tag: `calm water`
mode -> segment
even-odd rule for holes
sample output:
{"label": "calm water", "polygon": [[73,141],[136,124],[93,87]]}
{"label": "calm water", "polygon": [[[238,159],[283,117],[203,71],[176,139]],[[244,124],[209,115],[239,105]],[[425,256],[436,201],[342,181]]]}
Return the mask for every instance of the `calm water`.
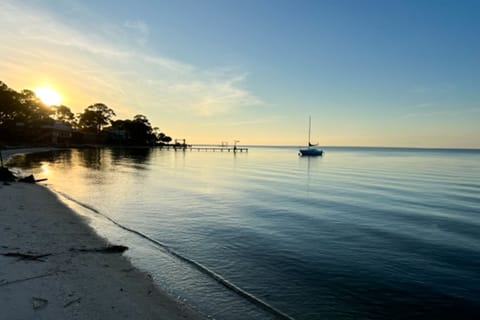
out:
{"label": "calm water", "polygon": [[[295,148],[256,148],[236,155],[224,152],[178,152],[155,149],[102,149],[74,150],[17,157],[12,165],[27,168],[39,178],[48,178],[48,185],[68,198],[63,198],[77,211],[89,217],[93,226],[111,242],[130,245],[129,256],[135,264],[151,273],[159,284],[175,296],[216,319],[282,319],[277,310],[297,320],[337,319],[480,318],[480,151],[393,149],[327,148],[324,158],[299,158]],[[249,296],[228,288],[215,280],[214,276],[221,277]],[[147,236],[150,240],[120,228],[101,215],[107,216],[123,226]],[[276,309],[271,310],[261,304],[257,299]]]}

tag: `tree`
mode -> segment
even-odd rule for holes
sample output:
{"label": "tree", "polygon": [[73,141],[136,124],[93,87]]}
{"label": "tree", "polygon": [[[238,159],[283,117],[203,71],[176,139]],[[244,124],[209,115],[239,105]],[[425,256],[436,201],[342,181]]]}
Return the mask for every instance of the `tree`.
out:
{"label": "tree", "polygon": [[[112,118],[117,114],[103,103],[96,103],[85,108],[84,112],[75,117],[69,107],[63,105],[51,107],[46,105],[37,97],[33,91],[26,89],[18,92],[8,87],[4,82],[0,81],[0,140],[4,143],[8,144],[31,143],[36,142],[48,125],[52,124],[55,119],[94,133],[100,133],[105,125],[112,124],[112,130],[107,138],[116,143],[121,143],[141,145],[152,145],[156,143],[171,143],[172,138],[159,131],[158,127],[153,128],[150,122],[145,115],[138,114],[134,116],[132,120],[121,120],[113,121]],[[98,136],[87,135],[91,141],[102,142],[105,136]]]}
{"label": "tree", "polygon": [[43,125],[50,124],[53,120],[49,117],[53,112],[52,108],[48,107],[37,97],[33,91],[25,89],[20,92],[11,89],[4,83],[0,81],[0,135],[3,141],[16,144],[21,143],[31,142],[37,139]]}
{"label": "tree", "polygon": [[20,128],[16,125],[20,122],[24,125],[25,117],[25,110],[24,105],[20,103],[20,93],[10,88],[4,83],[0,81],[0,136],[2,141],[6,143],[18,142],[23,142],[20,136],[24,134],[19,135]]}
{"label": "tree", "polygon": [[79,126],[83,129],[97,133],[100,133],[103,127],[104,126],[109,124],[114,116],[116,116],[115,112],[104,104],[102,103],[97,103],[87,107],[84,112],[79,115]]}
{"label": "tree", "polygon": [[151,130],[151,125],[149,121],[145,115],[137,114],[136,116],[135,114],[133,121],[144,124],[144,125],[149,127]]}
{"label": "tree", "polygon": [[33,122],[41,122],[43,123],[48,122],[52,122],[50,117],[54,112],[53,108],[46,105],[37,97],[33,91],[27,89],[23,89],[19,96],[20,108],[22,113],[23,121],[32,123]]}
{"label": "tree", "polygon": [[151,145],[155,144],[156,140],[156,136],[153,132],[154,129],[152,128],[150,123],[146,116],[140,114],[135,116],[134,116],[133,120],[117,120],[112,122],[112,129],[125,131],[125,137],[123,143],[131,144],[136,145]]}
{"label": "tree", "polygon": [[129,132],[133,143],[137,145],[142,145],[153,144],[155,139],[154,135],[152,134],[153,130],[149,121],[146,116],[139,114],[134,116],[133,121],[129,122],[127,129]]}
{"label": "tree", "polygon": [[18,104],[19,106],[18,98],[19,94],[15,91],[10,88],[4,83],[0,81],[0,125],[3,126],[8,122],[14,120],[18,111]]}
{"label": "tree", "polygon": [[47,121],[53,110],[38,99],[33,91],[25,89],[19,93],[11,89],[4,83],[0,81],[0,124],[4,124],[6,122],[15,122],[31,123],[35,121]]}
{"label": "tree", "polygon": [[66,123],[71,124],[75,121],[75,116],[73,112],[67,106],[61,105],[55,107],[55,119]]}
{"label": "tree", "polygon": [[166,133],[161,132],[157,134],[157,141],[159,141],[161,143],[170,143],[172,140],[173,139],[165,134]]}

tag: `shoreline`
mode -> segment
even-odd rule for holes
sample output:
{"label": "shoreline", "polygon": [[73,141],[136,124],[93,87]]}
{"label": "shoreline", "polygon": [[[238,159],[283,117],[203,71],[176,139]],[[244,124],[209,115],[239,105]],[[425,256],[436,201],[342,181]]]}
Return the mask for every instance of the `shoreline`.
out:
{"label": "shoreline", "polygon": [[53,151],[58,150],[64,150],[68,148],[45,147],[32,147],[30,148],[23,148],[5,149],[1,150],[2,155],[4,164],[6,167],[13,156],[32,153],[37,153]]}
{"label": "shoreline", "polygon": [[[109,243],[92,229],[83,217],[75,212],[62,202],[55,193],[44,186],[24,183],[11,183],[7,185],[0,184],[0,219],[1,223],[0,242],[0,307],[4,316],[9,319],[30,319],[39,317],[49,319],[189,319],[194,320],[207,318],[183,303],[170,296],[155,284],[151,276],[134,267],[128,259],[118,252],[108,253],[92,250],[105,248]],[[5,163],[15,154],[49,151],[57,148],[32,148],[2,151]],[[114,245],[129,245],[122,243],[115,243]]]}

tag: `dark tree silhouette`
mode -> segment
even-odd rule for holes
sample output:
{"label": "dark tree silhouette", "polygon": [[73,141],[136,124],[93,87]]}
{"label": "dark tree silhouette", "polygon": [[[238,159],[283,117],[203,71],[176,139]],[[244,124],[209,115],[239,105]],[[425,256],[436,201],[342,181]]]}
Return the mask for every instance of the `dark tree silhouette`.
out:
{"label": "dark tree silhouette", "polygon": [[[153,145],[157,143],[168,143],[173,139],[161,132],[157,128],[153,128],[146,116],[139,114],[134,116],[132,120],[111,120],[116,115],[114,111],[103,103],[96,103],[87,107],[84,112],[75,117],[69,107],[63,105],[51,107],[46,105],[37,97],[33,91],[26,89],[18,92],[8,87],[4,82],[0,81],[0,143],[8,144],[33,144],[39,141],[39,136],[44,135],[55,119],[89,132],[88,136],[81,132],[73,132],[78,139],[76,143],[85,143],[84,134],[90,141],[103,142],[107,136],[114,136],[113,143],[144,145]],[[103,128],[111,123],[112,126],[107,134],[101,135]]]}
{"label": "dark tree silhouette", "polygon": [[54,120],[50,116],[54,113],[52,109],[41,102],[31,90],[24,90],[17,92],[11,89],[4,83],[0,81],[0,135],[5,142],[22,143],[35,140],[39,133],[40,128],[44,125],[49,124]]}
{"label": "dark tree silhouette", "polygon": [[152,132],[153,130],[149,121],[146,116],[138,114],[136,115],[131,123],[130,128],[132,138],[135,144],[143,145],[148,144],[152,144]]}
{"label": "dark tree silhouette", "polygon": [[161,132],[157,134],[157,141],[161,143],[170,143],[172,140],[173,139],[165,134],[166,133]]}
{"label": "dark tree silhouette", "polygon": [[33,91],[26,89],[19,93],[11,89],[4,83],[0,81],[0,124],[4,124],[6,122],[21,122],[25,123],[35,121],[40,121],[48,119],[52,113],[52,108],[48,107],[39,100]]}
{"label": "dark tree silhouette", "polygon": [[128,144],[141,145],[153,145],[156,141],[156,137],[153,133],[153,129],[149,121],[146,116],[142,115],[136,115],[133,120],[119,120],[112,122],[112,128],[115,130],[121,130],[125,132],[126,136],[124,142]]}
{"label": "dark tree silhouette", "polygon": [[59,106],[54,107],[55,111],[55,119],[72,125],[75,121],[75,116],[73,112],[67,106],[61,105]]}
{"label": "dark tree silhouette", "polygon": [[100,133],[104,126],[110,124],[112,118],[116,115],[114,111],[103,103],[97,103],[87,107],[84,112],[80,114],[79,119],[79,124],[80,128],[84,129],[91,132]]}
{"label": "dark tree silhouette", "polygon": [[9,88],[6,84],[0,81],[0,124],[2,126],[16,118],[19,111],[18,109],[19,105],[19,94],[13,90]]}
{"label": "dark tree silhouette", "polygon": [[52,115],[54,111],[52,107],[47,106],[37,97],[33,91],[24,88],[20,94],[20,98],[19,100],[21,105],[24,112],[24,121],[34,121],[51,120],[50,116]]}

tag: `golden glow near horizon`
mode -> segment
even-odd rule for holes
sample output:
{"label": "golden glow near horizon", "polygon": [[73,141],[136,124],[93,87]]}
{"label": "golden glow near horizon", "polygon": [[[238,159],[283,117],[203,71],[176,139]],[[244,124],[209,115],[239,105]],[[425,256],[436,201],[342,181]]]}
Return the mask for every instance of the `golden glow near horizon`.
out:
{"label": "golden glow near horizon", "polygon": [[62,98],[59,93],[58,93],[54,90],[48,87],[43,87],[35,89],[34,88],[35,95],[45,104],[49,106],[53,106],[60,105]]}
{"label": "golden glow near horizon", "polygon": [[[198,13],[190,4],[175,5],[168,12],[168,17],[186,22],[181,29],[172,28],[168,36],[156,31],[170,28],[170,19],[160,18],[167,14],[159,1],[144,0],[148,5],[132,7],[134,15],[125,14],[114,1],[75,1],[75,5],[52,5],[55,1],[33,1],[1,0],[0,5],[0,32],[2,43],[0,65],[1,81],[16,91],[31,90],[48,106],[62,104],[77,114],[93,103],[103,103],[114,110],[118,119],[132,119],[137,113],[147,116],[151,124],[173,138],[186,138],[188,143],[194,144],[241,140],[241,144],[284,145],[306,145],[308,137],[308,115],[312,116],[311,139],[323,146],[371,146],[480,148],[480,108],[478,96],[480,80],[475,44],[480,25],[468,4],[434,5],[413,28],[410,21],[397,18],[401,15],[408,17],[419,8],[406,5],[379,13],[395,20],[397,41],[391,42],[390,28],[383,28],[382,19],[371,19],[367,25],[327,25],[330,20],[321,18],[324,13],[342,19],[346,13],[360,20],[376,6],[371,3],[354,12],[342,6],[329,6],[320,1],[312,1],[312,6],[300,6],[298,10],[310,10],[294,29],[284,32],[279,43],[278,30],[284,30],[284,19],[296,19],[297,12],[291,12],[291,4],[276,4],[280,16],[263,15],[261,4],[257,15],[247,22],[238,18],[249,12],[250,6],[220,6],[206,0],[202,5],[209,8]],[[260,37],[246,37],[244,32],[257,23],[264,25],[267,18],[270,27]],[[195,22],[210,18],[210,13],[224,17],[217,28]],[[181,36],[185,33],[198,35],[207,34],[201,46]],[[319,39],[312,42],[309,37],[298,37],[296,32],[305,28]],[[278,43],[309,50],[284,50],[278,55]],[[104,28],[90,22],[93,18],[103,22]],[[424,57],[438,55],[437,59],[430,59],[426,68]],[[362,39],[379,39],[379,41],[357,41],[360,33]],[[437,18],[442,14],[449,16],[448,22]],[[341,50],[346,43],[351,44],[351,50]],[[450,6],[459,14],[449,15]],[[389,50],[384,50],[384,43],[392,44]],[[77,24],[69,21],[74,13]],[[238,47],[252,48],[240,52]],[[412,28],[419,31],[411,37]],[[190,52],[197,54],[174,54]],[[262,59],[271,56],[276,59]]]}

